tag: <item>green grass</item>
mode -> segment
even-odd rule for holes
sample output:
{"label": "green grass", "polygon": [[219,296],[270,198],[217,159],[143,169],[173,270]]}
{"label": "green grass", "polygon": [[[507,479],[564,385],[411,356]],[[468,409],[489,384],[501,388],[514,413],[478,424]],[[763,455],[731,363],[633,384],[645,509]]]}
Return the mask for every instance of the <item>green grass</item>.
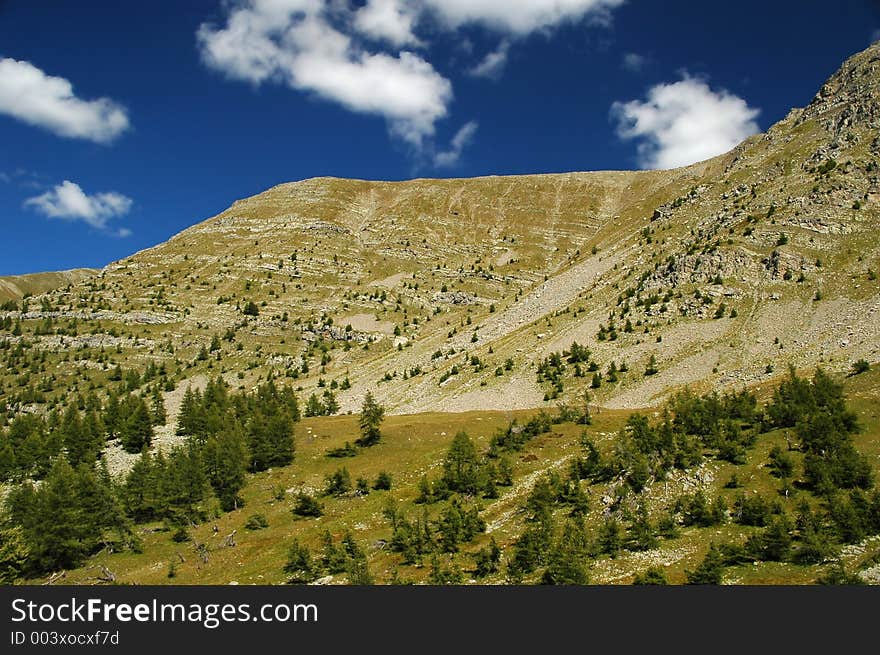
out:
{"label": "green grass", "polygon": [[[358,437],[356,415],[305,419],[296,426],[297,457],[293,465],[250,476],[243,494],[245,506],[191,529],[196,540],[210,546],[208,563],[201,562],[191,543],[177,544],[160,525],[137,526],[145,552],[99,553],[81,568],[67,573],[67,583],[93,583],[97,564],[106,566],[116,574],[119,583],[173,584],[278,584],[286,581],[283,568],[290,543],[295,538],[317,550],[325,529],[338,538],[349,529],[368,554],[370,569],[379,584],[388,582],[396,572],[402,581],[425,581],[430,567],[400,564],[400,557],[382,546],[392,532],[381,512],[391,497],[411,516],[422,508],[413,504],[421,476],[437,477],[445,453],[456,431],[466,430],[481,450],[486,448],[493,432],[513,419],[526,420],[532,411],[390,416],[383,425],[383,441],[351,458],[329,458],[326,452]],[[483,517],[493,530],[478,537],[452,559],[468,575],[474,563],[468,554],[489,543],[490,534],[505,551],[523,529],[522,504],[536,475],[578,453],[582,426],[559,424],[549,433],[535,438],[515,458],[514,487],[500,489],[501,497],[494,501],[481,500]],[[696,567],[711,542],[741,541],[758,530],[730,523],[713,528],[683,528],[676,539],[662,540],[659,549],[646,554],[623,551],[615,560],[602,555],[593,562],[593,583],[627,584],[648,566],[647,556],[667,560],[664,571],[671,584],[684,583],[687,570]],[[811,497],[803,490],[786,499],[779,493],[781,482],[766,469],[769,450],[775,445],[786,448],[785,431],[779,430],[761,436],[742,466],[710,459],[705,468],[713,475],[706,488],[710,496],[723,495],[730,507],[740,491],[778,498],[791,516],[800,497]],[[326,476],[344,465],[354,480],[362,475],[372,482],[381,470],[392,473],[392,491],[372,491],[365,497],[323,498],[323,517],[296,519],[290,512],[296,492],[320,493]],[[879,370],[846,379],[846,389],[864,430],[855,439],[860,450],[872,458],[875,471],[880,471]],[[727,568],[723,581],[740,584],[809,584],[822,574],[824,567],[764,562]],[[621,411],[601,411],[587,430],[602,451],[607,452],[629,413]],[[686,489],[675,482],[655,482],[645,493],[654,517]],[[594,534],[601,519],[601,497],[608,489],[601,484],[588,487],[591,505],[586,525]],[[880,540],[873,540],[863,552],[853,552],[844,559],[850,569],[880,554]],[[269,528],[250,532],[243,527],[253,513],[262,513],[268,520]],[[723,488],[733,471],[738,475],[743,489]],[[221,542],[235,529],[236,547],[224,547]],[[504,582],[503,571],[482,581],[489,583]],[[176,561],[176,576],[170,580],[167,575],[171,561]],[[278,489],[286,491],[282,501],[274,497]],[[345,582],[345,574],[337,574],[332,581]],[[801,454],[791,454],[800,468]],[[439,507],[428,506],[432,516]]]}

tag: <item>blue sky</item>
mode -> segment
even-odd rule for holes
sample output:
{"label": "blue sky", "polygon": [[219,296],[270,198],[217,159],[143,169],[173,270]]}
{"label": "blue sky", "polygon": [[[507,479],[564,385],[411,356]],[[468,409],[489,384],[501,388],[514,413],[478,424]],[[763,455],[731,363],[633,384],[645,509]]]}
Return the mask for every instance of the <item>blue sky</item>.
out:
{"label": "blue sky", "polygon": [[669,0],[289,0],[108,2],[0,1],[0,275],[105,264],[167,239],[173,234],[275,184],[322,175],[377,179],[671,167],[719,154],[749,134],[765,129],[795,106],[803,106],[844,59],[880,36],[880,7],[877,2],[789,0],[703,3]]}

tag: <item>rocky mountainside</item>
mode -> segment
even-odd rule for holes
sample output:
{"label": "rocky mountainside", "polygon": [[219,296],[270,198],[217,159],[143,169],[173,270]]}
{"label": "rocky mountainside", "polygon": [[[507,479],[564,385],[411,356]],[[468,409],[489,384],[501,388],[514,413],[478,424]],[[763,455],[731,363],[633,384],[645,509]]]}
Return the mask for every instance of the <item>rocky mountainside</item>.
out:
{"label": "rocky mountainside", "polygon": [[880,360],[880,244],[875,237],[880,223],[880,132],[880,44],[847,60],[808,105],[722,156],[681,169],[384,182],[319,178],[276,186],[178,234],[166,242],[109,265],[99,273],[33,299],[28,310],[0,313],[22,323],[25,332],[8,339],[27,339],[50,354],[46,368],[60,388],[89,380],[116,364],[137,369],[164,364],[178,382],[199,384],[216,373],[246,388],[271,375],[288,378],[305,397],[332,392],[343,411],[356,410],[368,389],[393,413],[527,408],[580,400],[587,388],[597,404],[615,408],[651,407],[676,388],[736,388],[768,380],[783,373],[789,365],[847,370],[856,359]]}
{"label": "rocky mountainside", "polygon": [[37,273],[21,275],[0,276],[0,302],[5,302],[11,300],[18,300],[26,296],[42,294],[64,286],[76,284],[100,272],[98,269],[81,268],[66,271]]}

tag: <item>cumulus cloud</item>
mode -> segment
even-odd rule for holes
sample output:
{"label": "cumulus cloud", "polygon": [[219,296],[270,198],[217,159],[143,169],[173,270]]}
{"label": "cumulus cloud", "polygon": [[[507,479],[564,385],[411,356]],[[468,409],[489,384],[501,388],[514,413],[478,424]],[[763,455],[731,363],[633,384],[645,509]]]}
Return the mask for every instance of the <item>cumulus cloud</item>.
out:
{"label": "cumulus cloud", "polygon": [[126,109],[108,98],[84,100],[74,95],[72,83],[63,77],[50,76],[29,62],[5,58],[0,60],[0,112],[28,124],[48,130],[62,137],[85,139],[100,143],[109,143],[129,127],[129,121]]}
{"label": "cumulus cloud", "polygon": [[488,53],[481,62],[469,70],[469,74],[474,77],[480,77],[492,79],[497,79],[503,71],[507,63],[510,46],[510,41],[504,40],[499,44],[498,48]]}
{"label": "cumulus cloud", "polygon": [[401,0],[369,0],[366,4],[355,12],[354,19],[354,26],[361,33],[377,39],[383,39],[396,46],[420,46],[421,42],[414,33],[414,26],[417,19],[417,9],[411,4],[406,4]]}
{"label": "cumulus cloud", "polygon": [[[99,230],[107,230],[111,219],[127,214],[130,210],[133,200],[117,192],[103,192],[88,196],[78,184],[65,179],[61,184],[42,194],[25,200],[23,205],[51,218],[58,218],[73,221],[81,221]],[[126,228],[122,228],[117,231],[117,236],[128,236],[132,232]]]}
{"label": "cumulus cloud", "polygon": [[625,53],[621,61],[621,65],[625,70],[636,73],[644,70],[648,63],[648,58],[637,53],[632,52],[628,53]]}
{"label": "cumulus cloud", "polygon": [[448,150],[436,153],[434,157],[434,165],[439,168],[448,167],[452,167],[458,163],[464,149],[471,143],[478,128],[478,123],[475,121],[470,121],[461,127],[452,139]]}
{"label": "cumulus cloud", "polygon": [[229,0],[224,4],[226,12],[222,24],[203,23],[197,30],[197,41],[203,64],[231,78],[253,84],[276,83],[334,102],[352,111],[384,117],[391,135],[403,141],[419,158],[446,161],[455,148],[435,156],[434,138],[438,121],[447,117],[454,96],[451,82],[426,59],[427,42],[419,37],[419,28],[426,33],[453,32],[466,25],[478,25],[502,35],[499,47],[467,71],[475,77],[498,77],[506,63],[511,44],[518,37],[565,22],[589,18],[605,22],[611,11],[625,0],[369,0],[357,7],[346,0]]}
{"label": "cumulus cloud", "polygon": [[425,140],[434,136],[436,122],[446,116],[452,97],[452,84],[436,71],[431,64],[413,52],[403,51],[395,55],[367,50],[331,24],[326,14],[324,3],[318,0],[247,0],[236,5],[229,15],[225,27],[201,24],[197,36],[203,61],[209,66],[233,78],[257,84],[267,81],[276,81],[339,103],[352,111],[383,116],[387,121],[391,132],[415,148],[421,148]]}
{"label": "cumulus cloud", "polygon": [[714,92],[705,81],[685,75],[681,81],[656,85],[648,91],[646,99],[613,103],[611,110],[612,117],[617,121],[617,133],[623,139],[639,141],[638,149],[640,166],[651,169],[667,169],[686,165],[724,153],[749,136],[760,131],[755,119],[761,111],[749,106],[745,100],[723,89]]}
{"label": "cumulus cloud", "polygon": [[608,21],[611,10],[623,4],[625,0],[422,0],[424,6],[449,27],[456,28],[466,24],[479,24],[494,30],[521,36],[537,30],[554,26],[567,21],[581,20],[588,16],[595,20],[603,23]]}

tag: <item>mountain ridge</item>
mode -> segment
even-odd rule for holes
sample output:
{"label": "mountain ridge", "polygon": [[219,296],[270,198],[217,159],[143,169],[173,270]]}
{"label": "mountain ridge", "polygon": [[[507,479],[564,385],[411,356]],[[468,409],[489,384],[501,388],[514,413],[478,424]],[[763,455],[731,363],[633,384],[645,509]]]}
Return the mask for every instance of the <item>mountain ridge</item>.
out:
{"label": "mountain ridge", "polygon": [[[880,297],[875,279],[880,253],[871,239],[880,193],[875,167],[880,141],[869,138],[876,126],[880,44],[848,59],[808,104],[723,155],[677,169],[645,171],[595,171],[468,178],[420,178],[403,181],[352,180],[325,176],[278,184],[127,258],[112,263],[73,293],[50,292],[49,304],[73,312],[75,295],[91,294],[97,330],[112,329],[114,316],[122,326],[141,326],[137,338],[154,344],[119,353],[133,366],[170,362],[182,381],[211,372],[196,355],[216,337],[224,335],[217,369],[251,386],[267,376],[286,376],[305,396],[347,379],[351,388],[338,391],[342,411],[355,411],[363,394],[370,389],[395,413],[529,408],[578,398],[587,387],[601,405],[629,408],[652,405],[680,386],[743,386],[774,378],[790,364],[806,368],[820,363],[843,371],[856,358],[879,359],[880,335],[872,323]],[[609,366],[626,363],[629,373],[592,389],[590,375],[551,382],[538,376],[540,361],[576,342],[589,348],[604,378]],[[652,355],[659,363],[658,375],[642,375]],[[242,313],[253,302],[258,314]]]}

